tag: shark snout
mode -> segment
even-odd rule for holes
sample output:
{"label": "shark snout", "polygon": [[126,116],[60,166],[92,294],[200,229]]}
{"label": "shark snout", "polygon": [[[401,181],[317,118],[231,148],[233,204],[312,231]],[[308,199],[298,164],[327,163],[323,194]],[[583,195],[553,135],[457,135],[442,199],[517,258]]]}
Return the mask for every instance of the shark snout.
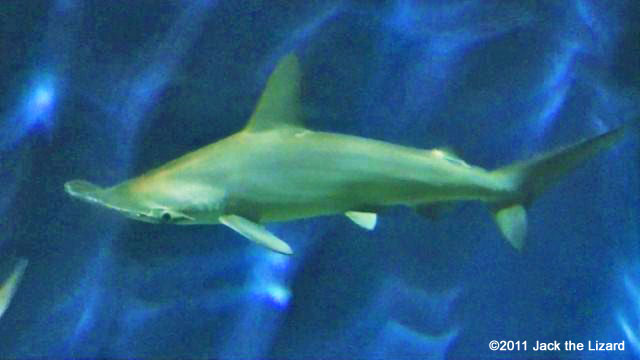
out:
{"label": "shark snout", "polygon": [[[126,216],[138,219],[146,215],[151,215],[148,207],[141,206],[140,202],[128,193],[125,189],[120,186],[106,189],[84,180],[74,180],[66,182],[64,186],[66,192],[75,198],[97,205],[117,211]],[[144,221],[146,219],[139,219]]]}
{"label": "shark snout", "polygon": [[127,183],[125,183],[109,188],[103,188],[84,180],[73,180],[65,183],[65,191],[75,198],[116,211],[122,215],[132,219],[149,223],[160,224],[167,224],[188,223],[196,220],[193,217],[171,208],[152,202],[146,201],[144,197],[131,190]]}

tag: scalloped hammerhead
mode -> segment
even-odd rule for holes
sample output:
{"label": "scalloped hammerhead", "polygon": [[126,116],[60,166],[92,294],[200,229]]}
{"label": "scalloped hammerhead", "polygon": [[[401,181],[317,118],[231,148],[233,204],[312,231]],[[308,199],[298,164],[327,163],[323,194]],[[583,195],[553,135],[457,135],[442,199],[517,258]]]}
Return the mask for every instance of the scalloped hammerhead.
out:
{"label": "scalloped hammerhead", "polygon": [[292,254],[292,247],[266,229],[263,224],[333,214],[344,214],[356,224],[370,230],[375,227],[379,210],[389,206],[406,205],[426,216],[434,215],[434,208],[456,201],[481,201],[487,203],[503,236],[516,249],[523,248],[527,225],[526,209],[535,198],[560,178],[593,156],[617,143],[630,127],[630,123],[596,137],[547,153],[491,171],[470,165],[446,150],[413,148],[365,138],[334,133],[313,131],[303,126],[299,100],[301,75],[297,56],[290,54],[281,59],[269,78],[255,110],[244,130],[180,157],[142,175],[108,188],[103,188],[83,180],[73,180],[65,184],[66,191],[74,197],[115,210],[126,217],[151,223],[190,224],[224,224],[249,239],[279,253]]}

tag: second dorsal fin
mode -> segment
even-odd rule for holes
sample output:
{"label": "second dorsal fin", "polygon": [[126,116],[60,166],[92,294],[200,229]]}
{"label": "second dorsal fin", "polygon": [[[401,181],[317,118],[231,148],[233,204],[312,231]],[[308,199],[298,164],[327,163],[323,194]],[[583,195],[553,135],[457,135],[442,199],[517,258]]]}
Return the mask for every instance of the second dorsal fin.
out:
{"label": "second dorsal fin", "polygon": [[300,106],[299,102],[300,92],[300,80],[301,74],[298,59],[294,53],[290,53],[280,60],[268,79],[265,88],[249,121],[244,130],[254,132],[265,131],[285,126],[302,127],[300,119]]}
{"label": "second dorsal fin", "polygon": [[454,164],[459,165],[466,167],[470,166],[456,154],[451,148],[446,147],[444,148],[438,148],[427,151],[432,156],[442,159]]}

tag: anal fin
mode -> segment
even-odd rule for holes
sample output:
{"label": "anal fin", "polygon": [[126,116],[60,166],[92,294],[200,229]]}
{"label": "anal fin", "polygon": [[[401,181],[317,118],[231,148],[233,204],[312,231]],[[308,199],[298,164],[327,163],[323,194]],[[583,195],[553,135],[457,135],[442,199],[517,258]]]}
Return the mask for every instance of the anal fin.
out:
{"label": "anal fin", "polygon": [[377,214],[368,212],[349,211],[344,214],[349,218],[349,219],[359,226],[368,230],[373,230],[377,223]]}
{"label": "anal fin", "polygon": [[290,246],[285,242],[277,237],[260,225],[243,217],[236,215],[226,215],[219,218],[220,223],[224,224],[248,239],[273,251],[288,255],[291,255],[293,252]]}

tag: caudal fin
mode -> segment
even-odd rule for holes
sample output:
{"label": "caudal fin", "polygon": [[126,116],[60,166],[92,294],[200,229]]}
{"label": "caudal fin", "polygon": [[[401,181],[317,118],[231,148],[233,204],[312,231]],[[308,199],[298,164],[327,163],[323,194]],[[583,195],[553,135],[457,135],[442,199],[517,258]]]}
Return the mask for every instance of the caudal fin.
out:
{"label": "caudal fin", "polygon": [[546,153],[529,160],[515,163],[495,170],[493,174],[512,186],[515,190],[513,198],[505,202],[496,204],[492,210],[495,220],[503,235],[512,246],[519,250],[524,246],[527,226],[526,209],[536,197],[546,190],[562,177],[581,165],[587,160],[616,144],[632,126],[637,126],[638,121],[630,123],[593,138],[581,141],[570,146]]}

